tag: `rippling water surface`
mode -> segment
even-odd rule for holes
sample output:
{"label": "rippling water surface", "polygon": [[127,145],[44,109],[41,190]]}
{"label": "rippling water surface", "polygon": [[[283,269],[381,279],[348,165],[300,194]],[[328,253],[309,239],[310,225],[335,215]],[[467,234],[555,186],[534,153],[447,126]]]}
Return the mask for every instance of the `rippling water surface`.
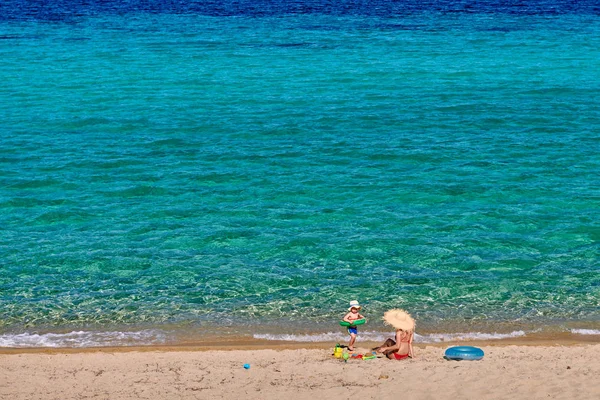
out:
{"label": "rippling water surface", "polygon": [[[68,1],[33,6],[27,2],[8,0],[0,9],[0,346],[47,344],[58,334],[62,345],[120,343],[120,332],[135,332],[121,342],[164,343],[166,331],[180,338],[206,334],[254,334],[262,338],[329,339],[350,299],[361,300],[375,339],[384,328],[377,320],[386,308],[403,307],[414,313],[423,335],[477,332],[514,336],[542,330],[600,333],[600,184],[600,10],[590,2],[438,2],[189,2],[100,2],[83,5]],[[89,342],[85,332],[97,332],[99,342]]]}

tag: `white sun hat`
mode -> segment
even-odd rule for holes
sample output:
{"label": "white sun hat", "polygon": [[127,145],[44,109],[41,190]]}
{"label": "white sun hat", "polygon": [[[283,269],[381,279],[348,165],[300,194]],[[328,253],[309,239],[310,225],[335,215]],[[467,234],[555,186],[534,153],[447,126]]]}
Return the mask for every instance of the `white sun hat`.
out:
{"label": "white sun hat", "polygon": [[350,301],[350,308],[349,306],[348,311],[351,311],[352,308],[361,309],[361,307],[358,301],[356,300],[352,300],[354,301]]}

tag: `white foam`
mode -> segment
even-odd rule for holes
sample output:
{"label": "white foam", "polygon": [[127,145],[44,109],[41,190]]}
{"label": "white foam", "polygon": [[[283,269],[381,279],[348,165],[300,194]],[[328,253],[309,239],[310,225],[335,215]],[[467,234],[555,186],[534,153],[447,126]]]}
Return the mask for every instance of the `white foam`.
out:
{"label": "white foam", "polygon": [[[496,340],[526,336],[525,331],[514,331],[509,333],[483,333],[479,332],[461,333],[437,334],[431,334],[423,335],[415,334],[415,343],[436,343],[448,341],[492,340]],[[315,334],[254,334],[253,337],[259,339],[281,341],[309,342],[342,342],[348,340],[348,335],[336,332],[327,332],[329,333]],[[393,337],[393,333],[367,331],[358,333],[361,340],[378,342]]]}
{"label": "white foam", "polygon": [[117,331],[111,332],[75,331],[68,333],[50,333],[40,334],[36,333],[4,334],[0,335],[0,347],[22,348],[35,347],[50,347],[54,348],[63,347],[90,347],[113,346],[147,345],[156,344],[163,344],[166,340],[166,336],[163,332],[154,330],[145,330],[134,332],[121,332]]}
{"label": "white foam", "polygon": [[519,337],[526,336],[526,332],[519,330],[521,331],[515,331],[508,333],[491,333],[473,332],[461,333],[439,334],[432,334],[420,336],[416,334],[415,337],[415,342],[431,343],[435,343],[447,341],[458,341],[481,340],[498,340]]}
{"label": "white foam", "polygon": [[600,335],[600,330],[590,329],[571,329],[571,333],[575,334],[584,335]]}
{"label": "white foam", "polygon": [[[316,334],[255,334],[252,336],[256,339],[279,341],[310,342],[339,342],[348,341],[349,335],[338,332],[326,332],[328,333]],[[390,336],[380,332],[365,331],[360,333],[361,340],[374,341],[382,341]]]}

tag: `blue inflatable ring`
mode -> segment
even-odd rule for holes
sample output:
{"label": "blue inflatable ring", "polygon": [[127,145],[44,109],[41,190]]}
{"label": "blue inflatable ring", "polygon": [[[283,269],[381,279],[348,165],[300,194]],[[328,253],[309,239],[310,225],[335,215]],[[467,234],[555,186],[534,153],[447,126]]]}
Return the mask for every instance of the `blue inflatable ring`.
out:
{"label": "blue inflatable ring", "polygon": [[479,360],[483,358],[484,354],[483,350],[479,348],[470,346],[455,346],[457,347],[452,347],[446,350],[444,357],[450,360]]}

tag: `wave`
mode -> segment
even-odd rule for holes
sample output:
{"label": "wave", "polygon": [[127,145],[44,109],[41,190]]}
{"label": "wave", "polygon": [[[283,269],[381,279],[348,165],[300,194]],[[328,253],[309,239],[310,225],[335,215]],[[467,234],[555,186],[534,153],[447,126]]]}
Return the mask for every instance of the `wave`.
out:
{"label": "wave", "polygon": [[[173,342],[173,338],[163,331],[157,330],[144,330],[140,331],[128,332],[112,331],[108,332],[76,331],[65,333],[34,333],[4,334],[0,335],[0,348],[74,348],[160,345]],[[437,343],[463,341],[498,340],[522,337],[527,336],[527,332],[520,330],[507,333],[487,333],[479,332],[449,333],[415,334],[415,343]],[[348,340],[348,335],[340,332],[328,332],[326,333],[304,334],[253,334],[254,339],[273,341],[315,342],[338,342],[342,343]],[[366,331],[360,331],[360,341],[382,342],[393,336],[389,332]],[[600,335],[600,330],[594,329],[571,329],[569,333],[580,335]]]}
{"label": "wave", "polygon": [[[483,333],[479,332],[459,333],[415,335],[415,343],[438,343],[448,341],[492,340],[498,340],[526,336],[526,332],[521,330],[508,333]],[[341,333],[333,332],[318,334],[306,334],[302,335],[294,334],[255,334],[252,336],[256,339],[279,341],[312,342],[332,342],[336,341],[340,342],[348,340],[348,336]],[[388,333],[377,332],[371,331],[360,332],[360,340],[372,341],[376,342],[383,341],[392,336]]]}
{"label": "wave", "polygon": [[[326,332],[328,333],[314,334],[253,334],[254,339],[259,339],[277,341],[311,342],[342,342],[348,340],[348,336],[338,332]],[[390,336],[379,332],[366,331],[364,332],[360,332],[360,336],[361,340],[376,341],[382,341]]]}
{"label": "wave", "polygon": [[600,335],[600,330],[592,329],[571,329],[571,333],[573,334],[586,335]]}
{"label": "wave", "polygon": [[[513,338],[526,336],[526,332],[521,330],[508,333],[490,333],[472,332],[462,333],[440,334],[431,334],[422,336],[415,334],[415,342],[432,343],[437,343],[447,341],[458,341],[481,340],[496,340]],[[419,340],[421,338],[424,340]]]}
{"label": "wave", "polygon": [[78,348],[93,347],[128,346],[151,345],[164,344],[167,338],[164,332],[153,330],[144,330],[135,332],[121,332],[117,331],[109,332],[98,332],[76,331],[68,333],[48,333],[42,334],[34,333],[4,334],[0,335],[0,347],[20,348],[43,347],[57,348],[62,347]]}

